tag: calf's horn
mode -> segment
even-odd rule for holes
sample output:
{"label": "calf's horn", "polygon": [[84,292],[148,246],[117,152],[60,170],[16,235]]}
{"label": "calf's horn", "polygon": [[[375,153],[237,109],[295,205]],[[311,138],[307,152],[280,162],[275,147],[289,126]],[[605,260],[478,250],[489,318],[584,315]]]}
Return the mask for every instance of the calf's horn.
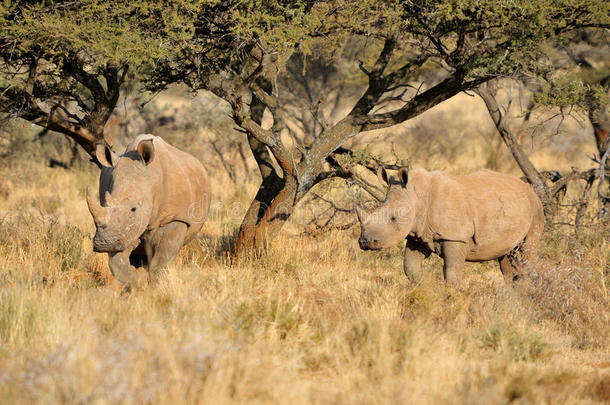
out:
{"label": "calf's horn", "polygon": [[360,222],[362,221],[362,211],[358,204],[354,204],[354,209],[356,213],[357,217]]}
{"label": "calf's horn", "polygon": [[104,221],[106,216],[106,211],[92,194],[91,187],[87,186],[87,192],[86,196],[88,208],[92,215],[95,223],[98,224]]}

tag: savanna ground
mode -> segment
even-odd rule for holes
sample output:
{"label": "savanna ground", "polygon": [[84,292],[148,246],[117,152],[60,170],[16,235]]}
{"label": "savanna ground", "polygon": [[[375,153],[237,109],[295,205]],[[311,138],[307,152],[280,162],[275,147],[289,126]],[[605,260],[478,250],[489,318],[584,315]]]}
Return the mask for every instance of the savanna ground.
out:
{"label": "savanna ground", "polygon": [[[3,403],[412,403],[491,404],[516,403],[608,403],[610,397],[609,229],[563,227],[546,232],[544,244],[523,280],[513,288],[505,286],[496,262],[466,265],[466,286],[457,290],[441,281],[441,259],[431,257],[425,264],[428,276],[421,285],[412,285],[402,273],[402,245],[382,252],[362,252],[357,245],[358,228],[305,234],[308,211],[304,206],[265,254],[257,260],[234,262],[228,252],[243,213],[256,189],[256,171],[236,170],[236,182],[230,180],[215,154],[205,151],[206,136],[192,144],[194,129],[175,135],[170,128],[159,127],[153,131],[198,156],[209,168],[215,200],[201,239],[185,247],[159,287],[124,295],[108,271],[105,255],[92,253],[91,243],[94,227],[84,200],[85,187],[96,182],[98,169],[84,162],[69,170],[48,167],[48,158],[63,153],[53,142],[34,140],[31,129],[15,124],[10,130],[23,132],[25,141],[0,163],[0,397]],[[479,101],[464,95],[429,112],[396,131],[397,152],[416,165],[462,173],[486,166],[517,174]],[[571,165],[589,166],[586,154],[594,149],[590,129],[572,124],[569,137],[540,135],[535,142],[523,140],[538,167],[568,170]],[[364,134],[354,143],[383,149],[377,134]],[[157,100],[157,109],[167,110],[162,101],[175,103],[170,94]],[[414,135],[400,138],[400,132]]]}

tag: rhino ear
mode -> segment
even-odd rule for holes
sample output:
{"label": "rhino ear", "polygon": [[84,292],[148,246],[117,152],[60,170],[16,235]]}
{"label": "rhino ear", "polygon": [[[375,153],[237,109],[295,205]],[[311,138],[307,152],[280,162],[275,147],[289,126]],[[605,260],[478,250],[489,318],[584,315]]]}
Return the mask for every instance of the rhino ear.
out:
{"label": "rhino ear", "polygon": [[387,185],[389,185],[390,181],[390,178],[387,172],[383,166],[379,166],[377,170],[377,176],[379,180]]}
{"label": "rhino ear", "polygon": [[403,187],[406,187],[408,180],[408,169],[406,168],[401,168],[398,173],[398,178],[401,183]]}
{"label": "rhino ear", "polygon": [[97,160],[102,166],[107,167],[112,167],[117,163],[118,159],[117,155],[109,148],[107,144],[103,142],[100,142],[95,145],[95,155]]}
{"label": "rhino ear", "polygon": [[153,142],[150,138],[149,140],[144,140],[139,143],[137,147],[137,151],[141,159],[147,167],[153,161],[155,153]]}

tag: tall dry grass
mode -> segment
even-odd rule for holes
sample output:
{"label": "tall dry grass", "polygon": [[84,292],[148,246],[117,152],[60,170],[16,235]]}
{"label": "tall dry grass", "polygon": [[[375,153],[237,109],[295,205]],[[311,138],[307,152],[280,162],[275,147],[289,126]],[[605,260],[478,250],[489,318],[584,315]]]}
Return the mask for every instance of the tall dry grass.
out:
{"label": "tall dry grass", "polygon": [[[234,263],[226,252],[251,195],[255,192],[254,175],[233,183],[211,163],[215,204],[201,239],[185,247],[159,286],[124,296],[109,272],[104,255],[92,253],[91,240],[94,228],[84,201],[85,186],[96,181],[96,171],[85,167],[71,170],[53,169],[29,154],[1,162],[0,176],[0,403],[15,403],[335,403],[339,404],[402,403],[432,404],[579,403],[606,403],[610,402],[609,233],[607,229],[556,232],[545,235],[545,243],[523,280],[513,288],[506,286],[495,262],[466,265],[466,285],[458,290],[441,281],[441,260],[433,257],[424,263],[428,275],[421,285],[410,284],[402,272],[402,246],[379,252],[363,252],[356,247],[357,229],[325,232],[315,237],[302,236],[303,224],[293,221],[262,257],[248,262]],[[468,168],[452,166],[457,173]]]}
{"label": "tall dry grass", "polygon": [[[30,163],[12,181],[0,202],[3,213],[0,229],[0,394],[3,403],[230,403],[237,402],[318,403],[495,403],[520,402],[603,403],[610,398],[610,367],[608,325],[608,243],[602,236],[589,233],[578,238],[549,234],[539,262],[519,287],[507,289],[494,262],[467,266],[467,287],[458,291],[440,280],[440,259],[427,261],[428,278],[419,286],[411,285],[401,271],[401,247],[377,253],[359,252],[354,232],[331,232],[313,239],[293,235],[294,223],[260,260],[232,265],[223,248],[237,226],[231,207],[216,205],[203,238],[185,248],[159,287],[123,296],[108,272],[104,256],[92,253],[90,240],[93,230],[82,195],[85,184],[94,181],[94,172],[51,169]],[[215,183],[218,198],[246,202],[248,193]]]}

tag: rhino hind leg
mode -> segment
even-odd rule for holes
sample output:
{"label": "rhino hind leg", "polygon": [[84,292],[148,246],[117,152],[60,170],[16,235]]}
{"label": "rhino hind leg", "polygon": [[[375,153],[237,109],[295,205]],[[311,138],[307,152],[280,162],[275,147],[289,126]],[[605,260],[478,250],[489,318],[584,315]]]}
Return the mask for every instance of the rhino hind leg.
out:
{"label": "rhino hind leg", "polygon": [[499,263],[506,282],[510,283],[518,281],[524,274],[528,267],[534,264],[535,255],[537,251],[542,232],[543,225],[543,221],[535,221],[532,225],[524,240],[510,252],[502,257],[498,258]]}
{"label": "rhino hind leg", "polygon": [[443,274],[446,281],[452,284],[460,284],[461,282],[464,266],[466,259],[467,247],[466,243],[457,241],[441,241],[441,254],[444,261]]}
{"label": "rhino hind leg", "polygon": [[428,257],[431,253],[427,247],[413,239],[407,238],[404,254],[403,271],[410,281],[417,283],[421,282],[423,276],[421,268],[423,260]]}
{"label": "rhino hind leg", "polygon": [[515,259],[514,257],[511,258],[510,253],[499,258],[498,257],[499,266],[500,264],[500,269],[504,277],[506,283],[512,283],[518,279],[518,272],[514,263]]}
{"label": "rhino hind leg", "polygon": [[155,235],[153,242],[152,256],[149,262],[149,279],[151,284],[157,283],[165,268],[170,265],[178,254],[184,243],[188,228],[186,224],[182,222],[172,222],[158,229]]}
{"label": "rhino hind leg", "polygon": [[544,227],[544,217],[541,212],[531,225],[531,227],[520,247],[522,255],[521,259],[522,263],[521,266],[530,266],[534,265],[535,260],[539,247]]}

